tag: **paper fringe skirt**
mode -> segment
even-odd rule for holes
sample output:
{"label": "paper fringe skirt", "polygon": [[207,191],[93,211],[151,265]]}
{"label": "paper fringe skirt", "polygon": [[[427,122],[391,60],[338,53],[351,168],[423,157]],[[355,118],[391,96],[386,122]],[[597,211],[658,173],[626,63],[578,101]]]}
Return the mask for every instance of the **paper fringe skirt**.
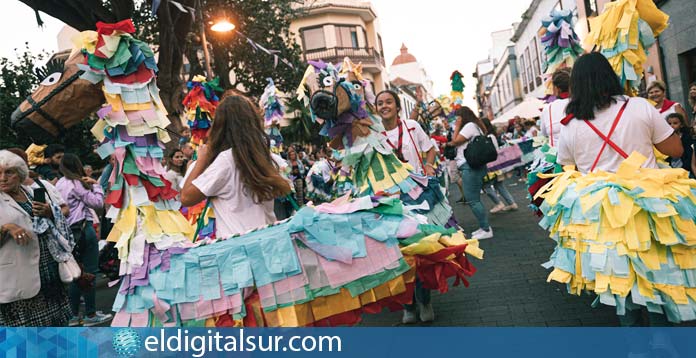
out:
{"label": "paper fringe skirt", "polygon": [[198,246],[187,249],[176,248],[160,251],[153,244],[145,243],[143,264],[123,277],[113,309],[116,313],[112,326],[195,326],[250,325],[285,327],[351,325],[358,323],[362,313],[379,313],[383,308],[400,309],[403,304],[412,302],[414,282],[417,277],[426,288],[447,292],[449,278],[455,277],[455,286],[461,282],[468,286],[466,278],[474,274],[475,268],[468,262],[467,253],[479,258],[483,256],[476,241],[468,240],[459,232],[436,225],[423,225],[406,216],[398,199],[364,197],[348,202],[329,203],[315,208],[305,207],[288,221],[222,241],[203,241]]}
{"label": "paper fringe skirt", "polygon": [[651,312],[662,313],[673,323],[696,319],[696,180],[688,179],[688,173],[680,169],[647,169],[639,167],[646,161],[642,155],[635,153],[622,163],[617,173],[597,172],[585,175],[568,168],[562,173],[553,175],[553,179],[536,194],[545,199],[540,208],[544,215],[540,225],[550,231],[550,237],[557,242],[557,247],[545,267],[554,269],[547,279],[567,284],[569,292],[578,295],[583,291],[595,292],[598,302],[616,307],[618,315],[624,315],[626,310],[644,306]]}

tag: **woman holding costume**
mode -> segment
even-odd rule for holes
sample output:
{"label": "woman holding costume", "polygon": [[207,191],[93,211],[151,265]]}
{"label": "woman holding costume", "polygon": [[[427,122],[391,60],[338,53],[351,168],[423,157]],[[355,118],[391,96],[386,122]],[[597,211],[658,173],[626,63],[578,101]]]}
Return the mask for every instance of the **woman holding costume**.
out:
{"label": "woman holding costume", "polygon": [[203,145],[199,149],[197,162],[185,180],[181,194],[182,206],[193,206],[209,196],[216,215],[216,238],[226,238],[276,222],[273,207],[274,198],[286,195],[291,191],[287,181],[279,175],[279,171],[268,150],[270,141],[263,127],[263,120],[254,104],[242,96],[234,95],[224,99],[217,108],[207,145]]}
{"label": "woman holding costume", "polygon": [[[413,172],[430,176],[435,176],[435,163],[436,149],[428,136],[417,121],[400,119],[401,103],[400,99],[396,93],[390,90],[385,90],[377,94],[375,101],[375,107],[381,118],[386,131],[382,133],[400,161],[407,163],[413,168]],[[430,299],[430,290],[421,287],[421,282],[417,280],[414,295],[413,304],[405,305],[404,314],[402,320],[404,324],[417,323],[416,308],[416,301],[420,307],[420,319],[424,322],[434,321],[434,311]],[[425,153],[425,160],[423,160],[423,153]]]}
{"label": "woman holding costume", "polygon": [[[660,152],[673,157],[681,157],[683,149],[679,138],[657,110],[647,100],[640,98],[630,98],[623,95],[624,91],[618,78],[606,58],[599,53],[590,53],[579,58],[572,71],[570,85],[571,96],[566,111],[573,119],[564,120],[564,127],[560,134],[560,141],[558,145],[558,163],[565,165],[574,165],[583,176],[598,170],[616,174],[626,155],[636,152],[648,159],[643,163],[644,168],[658,168],[653,150],[654,145]],[[624,316],[617,308],[621,324],[626,326],[639,325],[641,313],[636,304],[646,297],[631,297],[637,293],[629,290],[628,296],[622,296],[626,299]],[[649,317],[652,325],[667,323],[663,315],[650,313]],[[618,255],[618,260],[629,260],[634,266],[643,264],[641,259],[624,255]],[[555,236],[561,234],[559,245],[575,239],[568,234],[555,232]],[[657,245],[656,239],[653,234],[650,244]],[[636,270],[635,274],[641,278],[643,273]],[[584,267],[582,276],[586,277]],[[568,192],[573,189],[569,185]]]}

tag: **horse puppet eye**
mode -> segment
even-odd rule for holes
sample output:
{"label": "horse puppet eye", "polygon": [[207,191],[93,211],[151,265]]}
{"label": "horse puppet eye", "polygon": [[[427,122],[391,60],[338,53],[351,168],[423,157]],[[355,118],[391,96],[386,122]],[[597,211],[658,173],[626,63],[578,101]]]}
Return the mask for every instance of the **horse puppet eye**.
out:
{"label": "horse puppet eye", "polygon": [[40,85],[46,86],[50,86],[55,84],[58,83],[63,73],[59,72],[54,72],[41,81]]}
{"label": "horse puppet eye", "polygon": [[356,90],[361,90],[362,88],[362,84],[360,84],[360,83],[356,81],[356,82],[351,83],[353,84],[353,89]]}
{"label": "horse puppet eye", "polygon": [[322,81],[323,86],[328,87],[330,87],[334,85],[334,79],[331,77],[324,77]]}

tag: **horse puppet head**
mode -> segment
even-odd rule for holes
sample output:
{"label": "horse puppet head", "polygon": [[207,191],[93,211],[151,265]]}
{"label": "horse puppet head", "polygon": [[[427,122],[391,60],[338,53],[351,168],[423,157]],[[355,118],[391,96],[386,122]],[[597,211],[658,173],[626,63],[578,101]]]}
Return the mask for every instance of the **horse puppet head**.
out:
{"label": "horse puppet head", "polygon": [[370,132],[370,128],[374,123],[374,118],[369,111],[374,98],[370,83],[362,77],[362,66],[354,64],[346,57],[342,65],[335,66],[329,63],[309,61],[309,66],[297,91],[299,100],[304,101],[309,107],[313,117],[324,124],[321,133],[331,138],[331,147],[338,148],[351,145],[356,138],[368,136]]}
{"label": "horse puppet head", "polygon": [[105,100],[100,86],[82,78],[85,71],[77,66],[84,62],[84,55],[78,51],[71,53],[66,51],[55,54],[48,62],[45,67],[39,68],[35,71],[40,83],[36,90],[26,98],[11,115],[11,124],[14,129],[28,136],[34,143],[41,144],[52,142],[64,135],[65,130],[77,124],[99,108]]}

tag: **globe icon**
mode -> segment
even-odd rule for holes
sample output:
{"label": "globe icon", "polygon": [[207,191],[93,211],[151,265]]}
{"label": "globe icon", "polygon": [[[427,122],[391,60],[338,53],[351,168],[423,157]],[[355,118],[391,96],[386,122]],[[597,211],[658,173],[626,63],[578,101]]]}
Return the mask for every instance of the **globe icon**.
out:
{"label": "globe icon", "polygon": [[112,344],[115,351],[120,357],[134,357],[138,352],[142,344],[142,340],[140,336],[134,329],[130,328],[120,328],[114,335],[112,340]]}

